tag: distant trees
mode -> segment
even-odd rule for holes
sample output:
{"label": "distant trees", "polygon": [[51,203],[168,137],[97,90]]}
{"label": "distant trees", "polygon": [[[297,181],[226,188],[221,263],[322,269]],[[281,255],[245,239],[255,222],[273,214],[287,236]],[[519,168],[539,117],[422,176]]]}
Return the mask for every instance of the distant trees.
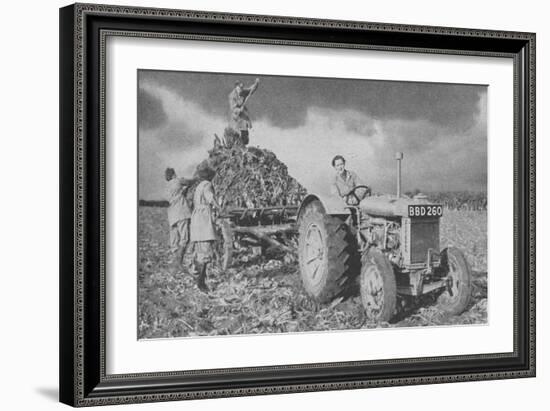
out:
{"label": "distant trees", "polygon": [[431,192],[426,194],[430,202],[439,203],[445,207],[454,210],[487,210],[487,194],[484,192],[458,191],[460,192]]}
{"label": "distant trees", "polygon": [[[405,192],[405,195],[412,197],[421,193],[427,196],[427,197],[430,202],[442,204],[446,208],[454,210],[478,210],[480,211],[487,210],[487,196],[485,192],[480,192],[460,191],[456,192],[452,191],[432,192],[423,193],[418,189]],[[168,202],[163,200],[139,200],[139,206],[160,207],[168,207]]]}
{"label": "distant trees", "polygon": [[146,200],[140,199],[139,202],[139,206],[161,207],[168,207],[169,203],[168,201],[164,200]]}

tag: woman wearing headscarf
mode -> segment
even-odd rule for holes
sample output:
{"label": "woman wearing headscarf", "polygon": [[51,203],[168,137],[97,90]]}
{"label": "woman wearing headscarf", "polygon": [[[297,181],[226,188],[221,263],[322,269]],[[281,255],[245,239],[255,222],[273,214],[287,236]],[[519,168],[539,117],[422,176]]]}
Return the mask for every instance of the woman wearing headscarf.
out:
{"label": "woman wearing headscarf", "polygon": [[208,165],[204,164],[198,167],[197,175],[200,181],[195,190],[193,198],[193,211],[191,216],[190,229],[190,239],[194,246],[194,257],[196,266],[199,273],[197,286],[202,291],[209,291],[206,282],[208,264],[212,261],[213,255],[213,245],[216,240],[216,236],[214,226],[215,222],[213,210],[218,208],[215,198],[214,190],[211,181],[216,173]]}

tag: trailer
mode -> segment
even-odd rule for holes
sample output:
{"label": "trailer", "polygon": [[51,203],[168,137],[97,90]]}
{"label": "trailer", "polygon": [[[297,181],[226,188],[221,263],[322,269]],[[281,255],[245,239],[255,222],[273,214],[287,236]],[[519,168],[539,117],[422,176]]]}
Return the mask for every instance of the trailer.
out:
{"label": "trailer", "polygon": [[231,265],[235,251],[244,247],[251,247],[263,254],[268,249],[274,249],[286,253],[296,254],[296,250],[293,246],[293,241],[297,240],[298,231],[297,224],[298,205],[281,205],[258,208],[233,208],[225,210],[218,216],[216,224],[218,233],[218,241],[216,249],[216,260],[221,269],[225,270]]}

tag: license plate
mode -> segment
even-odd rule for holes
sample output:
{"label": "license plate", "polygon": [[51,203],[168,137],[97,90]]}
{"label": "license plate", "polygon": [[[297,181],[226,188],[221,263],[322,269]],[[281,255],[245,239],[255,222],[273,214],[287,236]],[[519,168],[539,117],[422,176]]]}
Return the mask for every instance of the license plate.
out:
{"label": "license plate", "polygon": [[441,205],[428,205],[422,204],[424,205],[408,205],[408,217],[441,217],[443,213],[443,209]]}

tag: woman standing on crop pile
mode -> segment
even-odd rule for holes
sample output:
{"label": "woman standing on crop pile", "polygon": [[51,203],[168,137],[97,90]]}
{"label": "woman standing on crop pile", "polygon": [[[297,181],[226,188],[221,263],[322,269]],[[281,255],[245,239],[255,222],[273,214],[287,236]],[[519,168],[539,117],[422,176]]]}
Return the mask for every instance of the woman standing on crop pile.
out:
{"label": "woman standing on crop pile", "polygon": [[197,269],[199,273],[197,286],[200,290],[205,292],[209,291],[206,281],[208,264],[212,261],[213,253],[213,244],[216,239],[213,210],[218,208],[215,198],[213,187],[211,181],[216,173],[208,165],[204,164],[198,167],[197,174],[200,181],[194,192],[193,201],[194,208],[191,216],[190,229],[190,239],[193,244],[194,250],[194,258]]}

